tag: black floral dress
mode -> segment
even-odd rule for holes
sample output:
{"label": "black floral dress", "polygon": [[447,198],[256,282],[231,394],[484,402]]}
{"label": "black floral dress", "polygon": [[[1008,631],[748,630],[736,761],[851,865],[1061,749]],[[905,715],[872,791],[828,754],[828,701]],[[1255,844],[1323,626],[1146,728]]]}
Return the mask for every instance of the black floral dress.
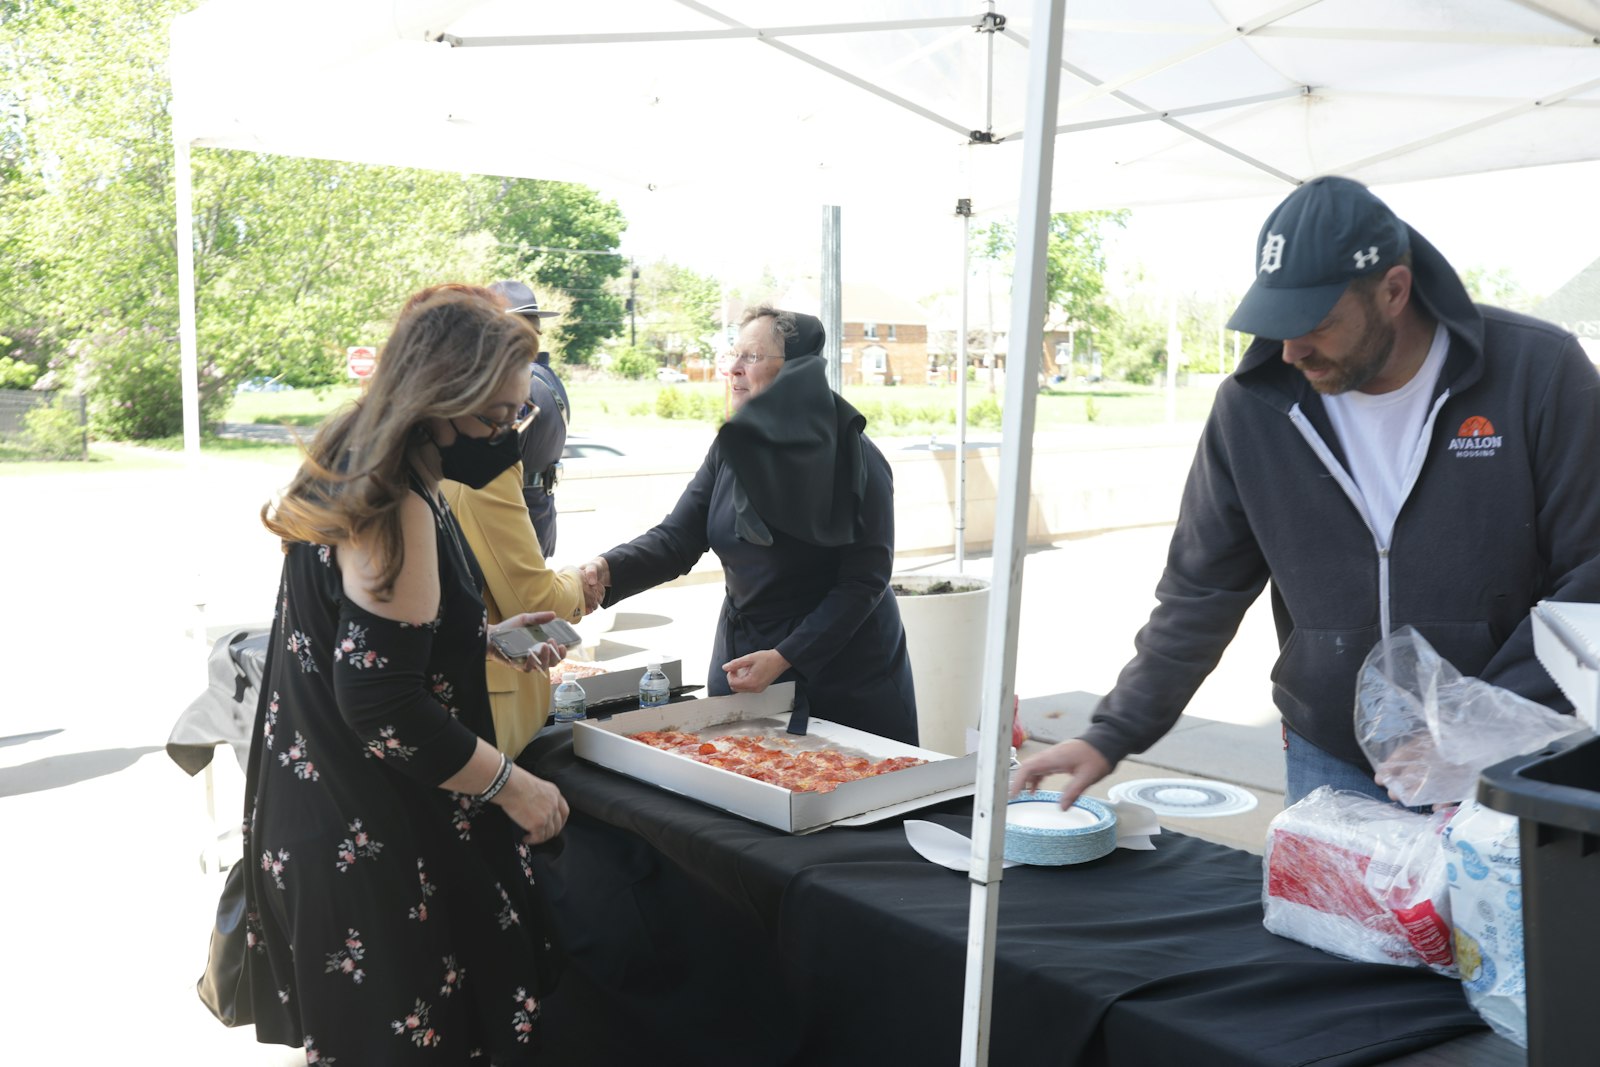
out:
{"label": "black floral dress", "polygon": [[428,625],[412,626],[376,617],[346,598],[334,548],[312,544],[293,544],[285,559],[247,778],[244,833],[252,993],[258,1041],[304,1046],[309,1064],[491,1063],[532,1063],[540,996],[550,987],[556,970],[527,844],[501,808],[436,786],[466,764],[479,738],[494,739],[484,671],[485,622],[480,573],[447,508],[418,487],[434,512],[441,577],[440,616]]}

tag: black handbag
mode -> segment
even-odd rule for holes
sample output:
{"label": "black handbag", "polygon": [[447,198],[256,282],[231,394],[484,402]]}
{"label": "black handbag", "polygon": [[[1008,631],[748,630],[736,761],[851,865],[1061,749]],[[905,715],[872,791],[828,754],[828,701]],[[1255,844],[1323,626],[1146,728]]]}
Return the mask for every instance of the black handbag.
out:
{"label": "black handbag", "polygon": [[254,1020],[251,998],[251,986],[247,957],[249,951],[245,915],[245,863],[239,862],[230,867],[218,905],[215,926],[210,938],[209,953],[205,971],[197,983],[197,991],[201,1000],[217,1019],[227,1026],[251,1025]]}

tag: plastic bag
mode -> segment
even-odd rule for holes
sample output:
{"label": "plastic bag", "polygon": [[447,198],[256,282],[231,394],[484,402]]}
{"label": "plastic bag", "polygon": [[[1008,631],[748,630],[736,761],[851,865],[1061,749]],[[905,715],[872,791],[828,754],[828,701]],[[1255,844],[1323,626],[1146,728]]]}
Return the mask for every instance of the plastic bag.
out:
{"label": "plastic bag", "polygon": [[1458,803],[1473,797],[1481,770],[1499,761],[1537,749],[1579,727],[1575,720],[1499,687],[1462,675],[1439,655],[1415,629],[1407,625],[1373,647],[1359,674],[1355,713],[1356,735],[1360,746],[1392,795],[1407,807]]}
{"label": "plastic bag", "polygon": [[1446,826],[1443,839],[1457,963],[1468,1001],[1495,1031],[1524,1048],[1528,1046],[1519,830],[1518,818],[1482,807],[1474,801],[1464,804]]}
{"label": "plastic bag", "polygon": [[1348,959],[1428,968],[1455,977],[1448,879],[1441,835],[1450,812],[1424,816],[1357,793],[1336,791],[1324,785],[1275,817],[1270,825],[1263,857],[1263,923],[1269,931]]}

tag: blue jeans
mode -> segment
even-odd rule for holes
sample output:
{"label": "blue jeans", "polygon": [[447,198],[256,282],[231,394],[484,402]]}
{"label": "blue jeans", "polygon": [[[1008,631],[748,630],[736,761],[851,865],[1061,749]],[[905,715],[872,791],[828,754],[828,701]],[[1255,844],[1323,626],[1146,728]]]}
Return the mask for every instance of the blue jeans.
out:
{"label": "blue jeans", "polygon": [[1286,787],[1284,807],[1293,805],[1320,786],[1327,785],[1337,790],[1356,792],[1386,802],[1393,803],[1385,788],[1378,785],[1367,768],[1349,763],[1331,755],[1291,730],[1285,727]]}

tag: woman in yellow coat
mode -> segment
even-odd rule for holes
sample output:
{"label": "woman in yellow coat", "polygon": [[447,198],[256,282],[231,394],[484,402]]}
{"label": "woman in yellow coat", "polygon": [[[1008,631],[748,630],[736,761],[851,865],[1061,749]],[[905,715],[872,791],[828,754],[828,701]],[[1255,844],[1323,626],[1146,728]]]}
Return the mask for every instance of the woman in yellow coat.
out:
{"label": "woman in yellow coat", "polygon": [[[584,617],[584,599],[582,581],[576,568],[550,569],[543,558],[522,492],[523,469],[520,462],[477,491],[454,481],[440,483],[448,505],[456,518],[485,578],[483,597],[490,624],[526,611],[550,611],[573,623]],[[542,672],[523,672],[491,660],[485,668],[498,749],[514,758],[545,723],[551,707],[551,679]],[[560,416],[534,411],[532,418]]]}

